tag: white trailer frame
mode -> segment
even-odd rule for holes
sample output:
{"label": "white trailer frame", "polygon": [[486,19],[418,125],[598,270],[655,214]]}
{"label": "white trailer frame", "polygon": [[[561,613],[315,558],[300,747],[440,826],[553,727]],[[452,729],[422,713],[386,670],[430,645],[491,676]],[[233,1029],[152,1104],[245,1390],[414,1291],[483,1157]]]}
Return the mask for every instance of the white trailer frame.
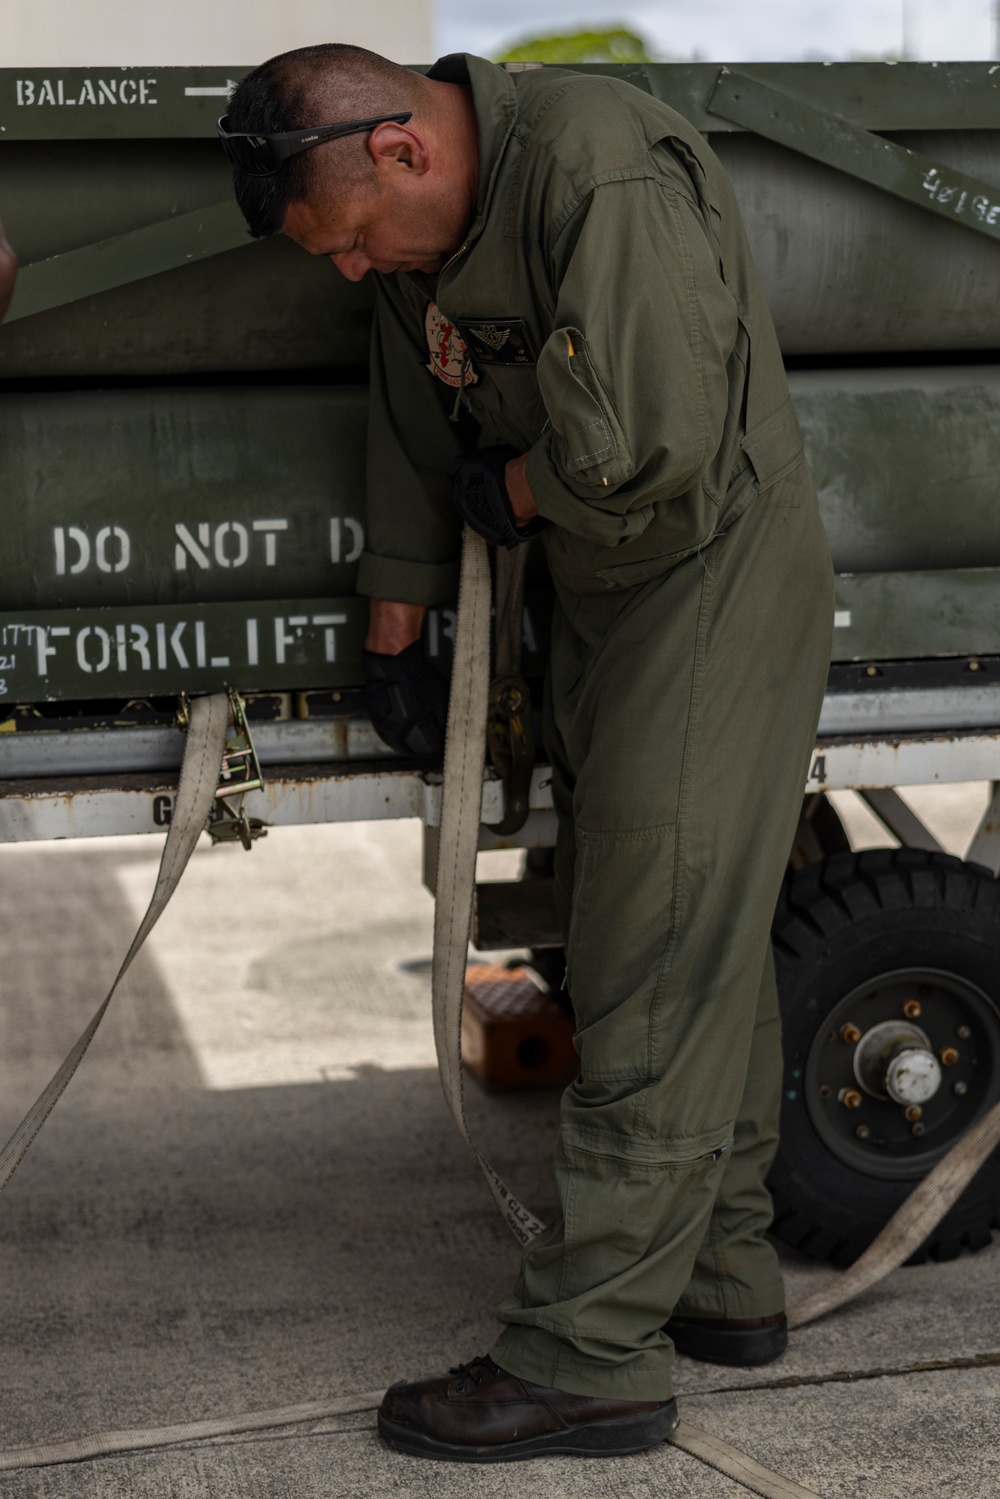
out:
{"label": "white trailer frame", "polygon": [[[24,734],[0,746],[0,843],[162,832],[170,820],[182,746],[181,731],[161,728]],[[396,767],[362,718],[322,722],[296,721],[261,725],[255,732],[266,778],[264,788],[247,796],[247,813],[268,827],[417,817],[430,829],[440,822],[441,774]],[[895,791],[897,787],[987,781],[1000,785],[1000,727],[967,730],[820,735],[812,755],[804,793],[857,790],[901,843],[936,849],[934,838]],[[528,822],[517,834],[500,838],[488,829],[502,817],[503,789],[492,771],[487,771],[483,787],[481,849],[552,846],[556,838],[549,769],[540,764],[533,774]],[[1000,793],[996,790],[966,857],[1000,874]],[[822,721],[843,720],[843,702],[834,716],[828,697]]]}

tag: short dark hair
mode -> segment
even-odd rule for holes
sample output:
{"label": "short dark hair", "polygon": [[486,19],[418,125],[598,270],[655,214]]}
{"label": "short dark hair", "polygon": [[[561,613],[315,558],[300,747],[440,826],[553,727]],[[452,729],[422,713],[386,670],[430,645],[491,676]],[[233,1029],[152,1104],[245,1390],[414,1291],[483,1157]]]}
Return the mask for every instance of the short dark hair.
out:
{"label": "short dark hair", "polygon": [[[268,134],[400,111],[410,106],[419,83],[415,74],[378,54],[347,44],[321,44],[280,54],[251,71],[235,87],[228,106],[229,125],[233,131]],[[253,237],[262,238],[279,233],[290,205],[305,199],[329,160],[330,144],[290,157],[273,176],[255,177],[233,164],[233,181],[236,198]],[[337,167],[347,186],[359,183],[363,172],[367,135],[338,141]],[[329,113],[330,118],[313,117],[317,111]],[[323,153],[323,166],[315,159]]]}

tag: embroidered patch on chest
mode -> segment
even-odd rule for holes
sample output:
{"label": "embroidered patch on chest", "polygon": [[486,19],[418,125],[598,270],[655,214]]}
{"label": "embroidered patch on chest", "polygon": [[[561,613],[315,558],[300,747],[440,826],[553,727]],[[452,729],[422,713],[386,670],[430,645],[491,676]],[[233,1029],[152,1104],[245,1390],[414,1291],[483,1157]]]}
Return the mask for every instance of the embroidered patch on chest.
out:
{"label": "embroidered patch on chest", "polygon": [[444,317],[436,303],[432,301],[428,305],[425,317],[425,329],[430,357],[427,368],[442,381],[453,388],[471,385],[479,379],[472,366],[471,359],[467,346],[456,325]]}
{"label": "embroidered patch on chest", "polygon": [[536,363],[536,356],[524,319],[512,318],[474,319],[463,318],[457,321],[457,325],[475,360],[482,365],[533,367]]}

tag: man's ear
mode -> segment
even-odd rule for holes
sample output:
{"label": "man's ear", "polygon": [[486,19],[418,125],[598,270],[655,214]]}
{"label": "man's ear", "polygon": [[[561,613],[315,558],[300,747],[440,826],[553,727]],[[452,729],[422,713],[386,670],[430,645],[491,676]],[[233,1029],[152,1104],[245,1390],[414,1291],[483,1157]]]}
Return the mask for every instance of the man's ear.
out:
{"label": "man's ear", "polygon": [[375,128],[368,137],[368,149],[379,177],[399,175],[403,171],[419,176],[426,173],[430,165],[430,152],[426,141],[420,133],[392,123],[386,123]]}

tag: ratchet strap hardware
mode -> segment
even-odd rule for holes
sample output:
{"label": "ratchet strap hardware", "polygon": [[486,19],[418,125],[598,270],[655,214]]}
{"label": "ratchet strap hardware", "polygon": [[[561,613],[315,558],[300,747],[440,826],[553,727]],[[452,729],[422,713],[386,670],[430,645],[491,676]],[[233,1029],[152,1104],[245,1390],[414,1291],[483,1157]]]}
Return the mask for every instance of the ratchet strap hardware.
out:
{"label": "ratchet strap hardware", "polygon": [[213,815],[206,828],[213,844],[240,842],[247,851],[251,850],[254,841],[267,835],[267,825],[261,818],[249,817],[242,805],[235,809],[226,802],[222,802],[213,810]]}
{"label": "ratchet strap hardware", "polygon": [[517,672],[494,678],[490,686],[488,702],[487,737],[491,763],[502,781],[504,793],[504,815],[500,823],[490,824],[492,832],[504,836],[520,831],[527,819],[532,775],[535,761],[530,692],[524,679]]}
{"label": "ratchet strap hardware", "polygon": [[243,800],[249,792],[262,789],[264,780],[246,713],[244,700],[234,688],[228,688],[228,696],[231,710],[232,726],[227,737],[222,759],[218,785],[215,793],[216,805],[206,829],[213,843],[239,841],[248,852],[255,839],[266,836],[267,828],[261,819],[248,817]]}

